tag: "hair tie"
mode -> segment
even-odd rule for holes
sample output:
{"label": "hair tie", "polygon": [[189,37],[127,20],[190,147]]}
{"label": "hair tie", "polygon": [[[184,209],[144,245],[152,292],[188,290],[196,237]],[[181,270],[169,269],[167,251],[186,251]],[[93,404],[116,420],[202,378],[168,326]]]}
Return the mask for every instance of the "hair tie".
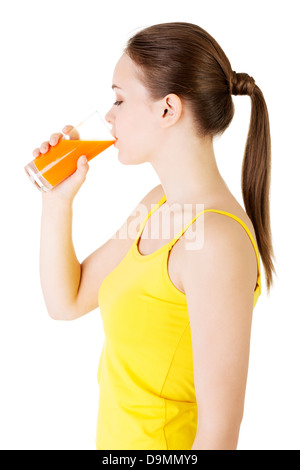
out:
{"label": "hair tie", "polygon": [[237,73],[234,71],[232,71],[230,82],[230,93],[233,95],[247,95],[251,96],[256,86],[255,81],[252,77],[245,73]]}

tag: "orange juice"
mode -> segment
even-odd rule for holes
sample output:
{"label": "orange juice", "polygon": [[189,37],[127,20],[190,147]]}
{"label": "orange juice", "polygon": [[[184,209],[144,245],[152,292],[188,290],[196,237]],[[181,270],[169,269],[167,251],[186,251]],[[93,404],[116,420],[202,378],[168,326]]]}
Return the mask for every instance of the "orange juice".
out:
{"label": "orange juice", "polygon": [[54,187],[76,171],[78,158],[82,155],[86,156],[88,161],[96,156],[114,143],[116,140],[98,141],[76,140],[67,140],[63,139],[55,146],[50,148],[48,152],[37,157],[33,161],[37,169],[44,178]]}

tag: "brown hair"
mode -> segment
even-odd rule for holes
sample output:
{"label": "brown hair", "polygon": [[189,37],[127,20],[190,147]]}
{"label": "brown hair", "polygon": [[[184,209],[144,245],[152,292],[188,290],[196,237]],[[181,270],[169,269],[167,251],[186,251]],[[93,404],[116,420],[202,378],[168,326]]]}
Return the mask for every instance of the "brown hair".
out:
{"label": "brown hair", "polygon": [[231,95],[249,95],[251,99],[251,120],[242,165],[242,194],[246,211],[254,226],[259,250],[265,270],[268,294],[273,281],[272,272],[276,273],[272,260],[274,256],[271,236],[269,199],[271,164],[271,145],[268,110],[262,93],[252,77],[247,74],[234,72],[227,57],[215,39],[199,26],[190,23],[177,22],[154,25],[141,30],[128,40],[124,51],[142,70],[141,78],[154,100],[158,100],[171,93],[176,94],[190,104],[199,135],[213,137],[224,132],[232,120],[234,113],[234,105]]}

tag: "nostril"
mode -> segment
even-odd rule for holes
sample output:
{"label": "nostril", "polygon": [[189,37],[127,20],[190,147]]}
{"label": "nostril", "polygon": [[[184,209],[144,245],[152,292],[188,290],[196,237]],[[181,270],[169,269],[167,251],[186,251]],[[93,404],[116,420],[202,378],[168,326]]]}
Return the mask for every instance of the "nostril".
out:
{"label": "nostril", "polygon": [[110,124],[112,124],[112,120],[111,111],[110,109],[106,114],[105,116],[105,120]]}

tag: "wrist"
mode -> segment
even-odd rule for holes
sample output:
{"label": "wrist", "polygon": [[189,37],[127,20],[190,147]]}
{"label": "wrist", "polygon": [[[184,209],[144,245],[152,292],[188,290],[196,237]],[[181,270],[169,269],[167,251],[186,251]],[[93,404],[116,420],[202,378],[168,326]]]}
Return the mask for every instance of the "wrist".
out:
{"label": "wrist", "polygon": [[73,201],[73,199],[67,197],[59,196],[50,193],[52,192],[50,191],[46,193],[44,191],[42,194],[42,206],[44,207],[59,208],[63,208],[72,209]]}

